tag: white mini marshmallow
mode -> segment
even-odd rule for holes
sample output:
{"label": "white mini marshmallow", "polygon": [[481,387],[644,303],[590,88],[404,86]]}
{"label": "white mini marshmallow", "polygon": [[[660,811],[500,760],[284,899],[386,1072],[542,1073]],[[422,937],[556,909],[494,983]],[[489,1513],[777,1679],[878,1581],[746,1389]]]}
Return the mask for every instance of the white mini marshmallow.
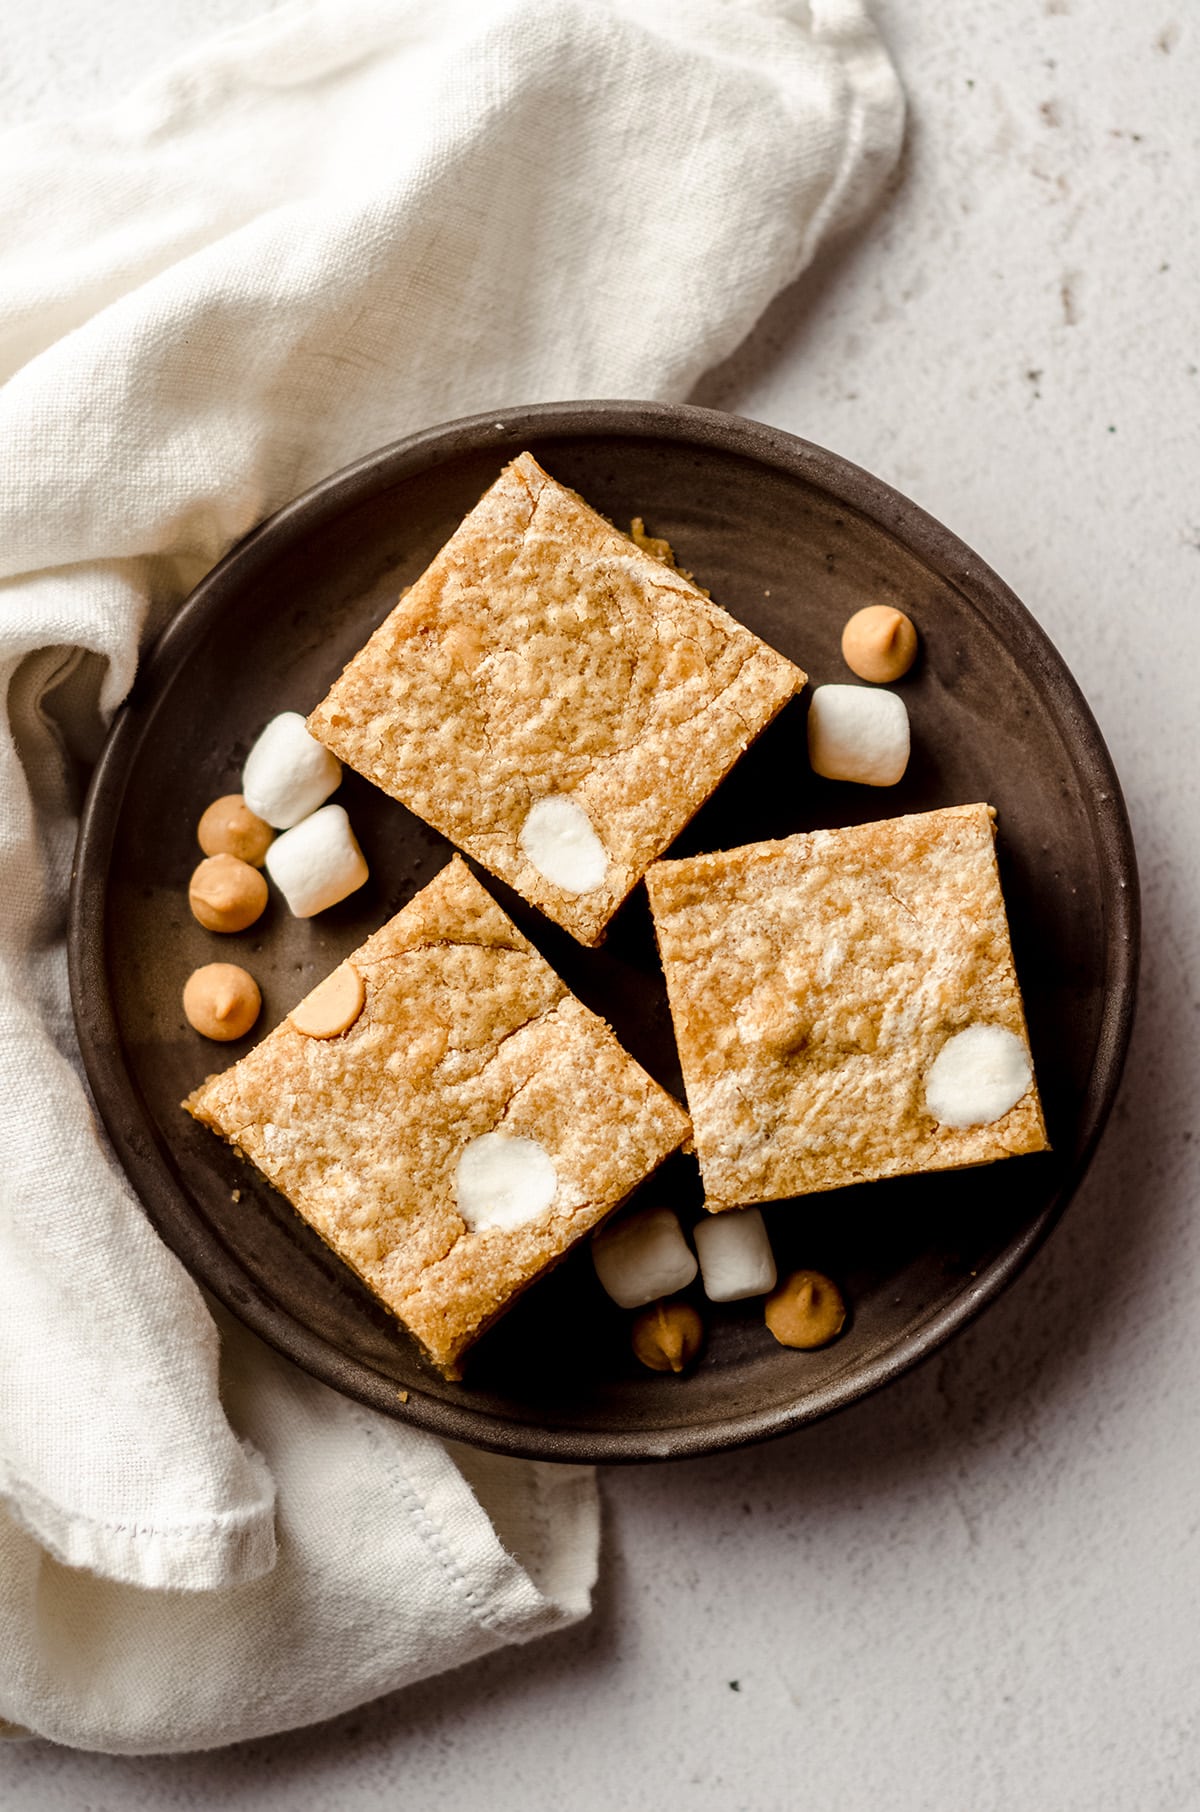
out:
{"label": "white mini marshmallow", "polygon": [[881,689],[831,683],[815,689],[808,714],[808,742],[810,763],[816,773],[826,778],[879,786],[895,785],[903,776],[910,754],[910,727],[905,703],[896,693]]}
{"label": "white mini marshmallow", "polygon": [[338,903],[368,880],[368,867],[351,828],[347,814],[342,806],[330,803],[272,841],[265,863],[269,876],[283,894],[292,915],[306,919]]}
{"label": "white mini marshmallow", "polygon": [[701,1219],[693,1229],[705,1292],[713,1302],[729,1302],[768,1293],[776,1286],[777,1272],[771,1246],[760,1209],[750,1208],[745,1210],[721,1213]]}
{"label": "white mini marshmallow", "polygon": [[665,1207],[640,1212],[604,1226],[592,1239],[592,1256],[598,1279],[611,1298],[622,1308],[631,1309],[688,1287],[697,1274],[697,1262],[683,1234],[677,1215]]}
{"label": "white mini marshmallow", "polygon": [[341,777],[341,765],[335,756],[308,733],[303,716],[290,710],[269,721],[249,752],[242,774],[242,794],[249,809],[271,826],[281,829],[291,828],[314,811],[338,787]]}
{"label": "white mini marshmallow", "polygon": [[554,1200],[559,1181],[552,1159],[537,1140],[524,1136],[493,1132],[474,1138],[463,1150],[456,1169],[455,1187],[458,1212],[470,1231],[512,1230],[544,1216]]}
{"label": "white mini marshmallow", "polygon": [[993,1122],[1003,1117],[1026,1093],[1032,1081],[1032,1070],[1024,1044],[1012,1031],[996,1025],[973,1025],[948,1039],[927,1073],[925,1101],[928,1112],[942,1125],[959,1129]]}
{"label": "white mini marshmallow", "polygon": [[520,847],[533,866],[547,879],[564,892],[576,895],[592,891],[604,884],[608,868],[608,855],[587,814],[575,800],[565,795],[552,795],[536,802],[529,811],[520,834]]}

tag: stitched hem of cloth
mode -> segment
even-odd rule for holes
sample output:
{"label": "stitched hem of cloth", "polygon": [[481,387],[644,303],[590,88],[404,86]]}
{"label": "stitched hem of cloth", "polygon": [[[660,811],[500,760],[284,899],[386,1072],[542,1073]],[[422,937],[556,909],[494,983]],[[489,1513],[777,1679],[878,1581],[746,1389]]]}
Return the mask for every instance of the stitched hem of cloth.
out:
{"label": "stitched hem of cloth", "polygon": [[93,1518],[78,1512],[68,1512],[0,1462],[0,1500],[11,1519],[65,1566],[86,1569],[119,1583],[154,1589],[205,1591],[239,1585],[267,1574],[275,1564],[274,1493],[258,1505],[160,1524],[147,1520]]}
{"label": "stitched hem of cloth", "polygon": [[[568,1467],[554,1506],[555,1529],[546,1515],[538,1569],[554,1582],[548,1590],[537,1584],[525,1564],[502,1546],[488,1512],[439,1441],[403,1457],[385,1448],[372,1413],[358,1407],[357,1414],[378,1459],[440,1572],[474,1623],[496,1643],[519,1642],[569,1625],[587,1614],[598,1565],[599,1525],[598,1501],[592,1468]],[[533,1462],[512,1461],[513,1468],[524,1467],[539,1515],[546,1506],[545,1483]]]}
{"label": "stitched hem of cloth", "polygon": [[[592,1592],[598,1579],[600,1539],[600,1508],[596,1473],[593,1467],[531,1461],[536,1511],[541,1538],[537,1584],[547,1599],[562,1606],[570,1622],[582,1618],[590,1612]],[[565,1542],[561,1533],[564,1526],[576,1529],[586,1521],[590,1526],[590,1565],[577,1553],[574,1542]]]}

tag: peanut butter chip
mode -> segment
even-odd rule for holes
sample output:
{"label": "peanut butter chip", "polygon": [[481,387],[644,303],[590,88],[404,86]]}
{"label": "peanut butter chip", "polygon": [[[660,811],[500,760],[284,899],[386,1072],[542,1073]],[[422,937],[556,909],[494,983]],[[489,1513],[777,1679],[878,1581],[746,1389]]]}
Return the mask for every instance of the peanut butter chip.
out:
{"label": "peanut butter chip", "polygon": [[680,1301],[659,1301],[643,1311],[634,1321],[631,1336],[634,1354],[643,1365],[655,1371],[681,1373],[696,1359],[703,1341],[703,1321],[693,1305]]}
{"label": "peanut butter chip", "polygon": [[800,1349],[812,1349],[826,1345],[842,1331],[846,1314],[844,1301],[837,1287],[828,1277],[814,1271],[803,1270],[792,1273],[767,1300],[765,1314],[766,1325],[780,1345]]}
{"label": "peanut butter chip", "polygon": [[189,883],[189,902],[194,918],[209,931],[232,933],[245,929],[259,918],[267,904],[268,890],[266,881],[262,874],[248,863],[230,854],[222,853],[207,858],[198,865]]}
{"label": "peanut butter chip", "polygon": [[305,1036],[320,1039],[333,1038],[347,1031],[359,1018],[365,1003],[365,985],[361,976],[351,963],[345,962],[305,997],[289,1015],[289,1022],[295,1030]]}
{"label": "peanut butter chip", "polygon": [[189,1024],[205,1037],[221,1042],[231,1041],[243,1037],[255,1023],[261,1007],[260,991],[252,976],[238,965],[215,963],[200,967],[190,976],[183,990],[183,1008]]}
{"label": "peanut butter chip", "polygon": [[255,868],[261,867],[267,850],[275,835],[274,830],[248,808],[240,792],[218,798],[203,812],[197,828],[197,839],[206,856],[228,854],[248,863]]}
{"label": "peanut butter chip", "polygon": [[875,605],[866,607],[852,615],[844,627],[842,638],[842,653],[847,665],[861,678],[879,684],[894,682],[908,672],[916,658],[918,643],[917,632],[911,620],[902,612],[890,606]]}

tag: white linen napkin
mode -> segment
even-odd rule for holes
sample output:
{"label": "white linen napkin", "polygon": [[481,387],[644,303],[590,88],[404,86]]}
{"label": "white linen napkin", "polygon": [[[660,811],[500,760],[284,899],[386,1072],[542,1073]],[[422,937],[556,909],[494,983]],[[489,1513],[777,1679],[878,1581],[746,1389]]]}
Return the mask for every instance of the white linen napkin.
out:
{"label": "white linen napkin", "polygon": [[320,0],[305,0],[206,45],[102,115],[13,133],[0,143],[0,656],[7,707],[0,761],[0,1720],[75,1745],[124,1753],[206,1747],[293,1726],[585,1614],[596,1564],[597,1514],[592,1472],[468,1455],[341,1399],[220,1318],[149,1226],[96,1126],[81,1076],[68,1005],[62,928],[76,809],[69,774],[130,686],[141,646],[234,539],[313,481],[376,446],[447,417],[540,400],[595,396],[677,398],[747,333],[773,294],[876,196],[898,152],[903,108],[893,71],[856,0]]}

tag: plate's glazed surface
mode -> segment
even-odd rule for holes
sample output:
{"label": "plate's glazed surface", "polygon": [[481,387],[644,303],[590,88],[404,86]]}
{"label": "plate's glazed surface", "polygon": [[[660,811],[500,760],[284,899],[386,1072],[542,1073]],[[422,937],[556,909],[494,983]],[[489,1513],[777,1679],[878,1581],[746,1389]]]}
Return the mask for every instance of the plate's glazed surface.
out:
{"label": "plate's glazed surface", "polygon": [[[858,1398],[921,1359],[1002,1289],[1049,1230],[1081,1176],[1113,1100],[1130,1028],[1137,969],[1137,877],[1121,792],[1093,720],[1062,662],[1027,612],[984,564],[916,507],[835,455],[760,425],[698,409],[627,403],[548,405],[449,425],[382,451],[328,480],[254,531],[196,590],[146,664],[106,746],[87,804],[74,876],[70,945],[76,1019],[91,1085],[119,1155],[157,1227],[198,1277],[242,1319],[310,1371],[376,1407],[461,1440],[550,1458],[619,1460],[704,1452],[791,1429]],[[838,652],[844,619],[866,601],[897,603],[922,631],[919,663],[899,686],[913,721],[913,757],[903,782],[888,791],[816,780],[804,755],[805,698],[790,705],[679,839],[677,854],[984,798],[999,809],[1001,869],[1053,1152],[977,1170],[863,1186],[766,1210],[781,1269],[806,1263],[837,1278],[852,1308],[848,1333],[822,1353],[786,1352],[764,1330],[761,1302],[706,1309],[709,1338],[701,1366],[684,1381],[645,1373],[628,1352],[628,1321],[602,1295],[583,1250],[527,1295],[479,1346],[462,1385],[447,1384],[280,1196],[178,1107],[184,1093],[249,1047],[207,1045],[185,1026],[179,992],[193,967],[218,958],[245,963],[263,987],[259,1036],[444,863],[450,846],[398,805],[349,772],[340,792],[373,869],[366,888],[315,921],[292,921],[276,895],[250,931],[218,940],[193,922],[185,900],[197,819],[209,800],[238,787],[242,760],[263,722],[282,709],[308,710],[511,455],[525,447],[622,527],[639,514],[724,606],[822,682],[851,679]],[[667,1087],[682,1091],[643,889],[619,913],[600,952],[586,951],[488,877],[484,880],[569,983]],[[694,1161],[677,1157],[648,1188],[693,1216],[700,1203]]]}

